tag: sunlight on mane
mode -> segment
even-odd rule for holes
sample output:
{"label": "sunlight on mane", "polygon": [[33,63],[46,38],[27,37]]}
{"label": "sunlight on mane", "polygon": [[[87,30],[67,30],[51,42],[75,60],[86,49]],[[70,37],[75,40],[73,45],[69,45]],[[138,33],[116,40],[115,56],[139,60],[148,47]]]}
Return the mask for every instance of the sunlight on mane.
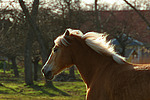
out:
{"label": "sunlight on mane", "polygon": [[87,33],[81,37],[84,39],[85,39],[86,44],[94,50],[100,54],[103,55],[103,53],[107,55],[111,55],[116,62],[122,64],[124,64],[125,58],[117,54],[114,50],[114,45],[111,45],[110,42],[112,41],[108,41],[108,43],[106,39],[108,35],[106,35],[102,33],[90,32]]}
{"label": "sunlight on mane", "polygon": [[110,45],[110,40],[108,43],[106,40],[107,35],[106,35],[99,33],[93,32],[90,32],[86,33],[83,37],[85,40],[88,46],[89,46],[97,52],[101,54],[102,52],[107,54],[110,55],[114,54],[115,53],[114,50],[114,46],[112,45]]}

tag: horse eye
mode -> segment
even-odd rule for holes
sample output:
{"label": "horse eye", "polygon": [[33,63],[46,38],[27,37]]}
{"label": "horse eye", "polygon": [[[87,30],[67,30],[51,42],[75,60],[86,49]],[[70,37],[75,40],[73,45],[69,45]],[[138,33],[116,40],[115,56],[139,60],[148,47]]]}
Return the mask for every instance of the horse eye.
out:
{"label": "horse eye", "polygon": [[57,52],[58,48],[54,48],[54,52]]}

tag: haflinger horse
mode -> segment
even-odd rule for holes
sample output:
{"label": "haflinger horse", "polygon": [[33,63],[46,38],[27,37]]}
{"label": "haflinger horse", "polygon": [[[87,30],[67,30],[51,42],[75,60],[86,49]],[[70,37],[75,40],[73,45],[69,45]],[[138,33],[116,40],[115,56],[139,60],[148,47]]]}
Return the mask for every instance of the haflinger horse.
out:
{"label": "haflinger horse", "polygon": [[124,57],[119,56],[114,50],[114,46],[110,45],[110,44],[109,40],[107,43],[106,39],[106,35],[94,32],[89,32],[85,34],[78,30],[67,29],[64,34],[56,38],[55,43],[55,44],[49,57],[42,69],[43,75],[44,73],[45,78],[50,80],[54,78],[53,77],[64,69],[69,67],[75,64],[77,67],[85,83],[87,88],[87,92],[86,99],[89,100],[150,100],[150,65],[148,64],[133,64],[126,62]]}

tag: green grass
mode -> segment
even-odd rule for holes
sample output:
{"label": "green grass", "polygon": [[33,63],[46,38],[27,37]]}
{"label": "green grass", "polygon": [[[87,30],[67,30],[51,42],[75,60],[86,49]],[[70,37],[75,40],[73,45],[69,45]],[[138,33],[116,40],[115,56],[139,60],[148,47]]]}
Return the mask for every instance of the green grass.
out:
{"label": "green grass", "polygon": [[37,82],[35,83],[39,85],[35,85],[27,86],[23,83],[19,83],[9,82],[10,83],[5,82],[4,84],[3,82],[3,86],[0,86],[0,100],[2,99],[6,99],[25,100],[31,100],[29,99],[36,100],[45,100],[49,99],[58,100],[72,100],[70,99],[77,100],[84,100],[85,96],[85,86],[83,82],[54,82],[55,87],[45,87],[43,82]]}
{"label": "green grass", "polygon": [[[1,68],[0,70],[0,84],[1,82],[2,86],[0,86],[0,100],[85,100],[86,90],[85,85],[82,81],[70,82],[53,82],[54,86],[55,87],[46,87],[45,85],[44,78],[40,77],[43,75],[39,74],[39,80],[38,82],[34,82],[34,85],[31,85],[29,86],[24,83],[24,76],[23,69],[19,69],[20,75],[20,77],[18,78],[14,77],[12,69],[11,69],[4,74],[3,70]],[[78,71],[75,72],[77,77],[80,77]]]}

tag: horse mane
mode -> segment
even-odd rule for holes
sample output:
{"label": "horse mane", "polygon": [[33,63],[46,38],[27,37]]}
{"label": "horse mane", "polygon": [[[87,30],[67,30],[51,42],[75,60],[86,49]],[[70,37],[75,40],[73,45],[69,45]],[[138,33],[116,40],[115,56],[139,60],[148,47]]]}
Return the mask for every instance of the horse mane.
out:
{"label": "horse mane", "polygon": [[[125,62],[125,58],[117,54],[114,49],[114,45],[111,45],[110,42],[112,41],[108,41],[108,43],[106,39],[107,37],[109,35],[107,35],[103,33],[89,32],[85,34],[84,34],[79,30],[66,29],[69,31],[69,35],[72,36],[76,36],[82,38],[80,39],[84,39],[86,44],[91,48],[98,53],[102,55],[104,54],[109,56],[113,56],[112,57],[116,62],[120,64],[124,64]],[[68,46],[70,44],[65,38],[65,32],[64,34],[56,38],[56,40],[54,41],[56,45],[61,45]]]}
{"label": "horse mane", "polygon": [[120,64],[124,64],[125,60],[125,58],[117,54],[114,49],[114,45],[109,44],[111,43],[111,40],[107,42],[106,38],[107,38],[108,35],[107,35],[103,33],[89,32],[85,34],[81,37],[84,39],[85,39],[86,44],[98,53],[102,55],[103,55],[103,54],[112,56],[115,61]]}

